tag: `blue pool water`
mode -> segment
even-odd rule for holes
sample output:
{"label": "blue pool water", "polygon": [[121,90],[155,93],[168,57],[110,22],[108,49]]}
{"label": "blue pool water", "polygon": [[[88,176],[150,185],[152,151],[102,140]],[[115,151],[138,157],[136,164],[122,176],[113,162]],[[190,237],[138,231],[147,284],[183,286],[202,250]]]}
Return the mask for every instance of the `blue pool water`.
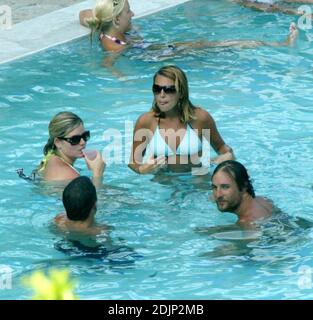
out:
{"label": "blue pool water", "polygon": [[[53,115],[60,111],[69,110],[81,116],[93,136],[88,146],[103,149],[108,143],[103,140],[103,133],[108,127],[122,132],[123,146],[120,155],[127,159],[130,145],[131,133],[125,126],[125,121],[134,122],[138,116],[149,109],[152,103],[151,80],[157,69],[165,64],[176,64],[186,71],[190,82],[191,99],[197,105],[201,105],[212,114],[225,141],[232,146],[238,159],[245,164],[254,180],[256,192],[272,199],[289,216],[313,220],[313,100],[312,95],[313,69],[312,30],[301,31],[296,48],[276,48],[195,50],[173,58],[159,61],[157,55],[132,53],[117,60],[115,69],[122,74],[118,77],[101,67],[104,54],[97,44],[90,48],[88,39],[84,38],[11,63],[0,66],[0,186],[0,239],[1,245],[0,264],[13,268],[13,285],[11,290],[0,289],[0,299],[29,299],[30,293],[21,283],[21,279],[34,270],[55,267],[68,267],[78,284],[76,292],[81,299],[312,299],[313,233],[309,230],[287,234],[278,229],[275,235],[280,241],[270,238],[251,242],[246,250],[237,250],[236,243],[197,234],[194,228],[229,224],[237,221],[232,214],[220,214],[210,199],[208,177],[165,176],[160,179],[149,176],[139,176],[129,170],[124,160],[108,165],[105,175],[106,188],[99,192],[98,221],[114,227],[111,234],[114,245],[130,248],[128,254],[119,256],[88,257],[71,259],[64,253],[54,248],[63,240],[51,232],[49,225],[55,214],[63,210],[58,189],[31,184],[18,178],[14,170],[21,167],[28,173],[39,163],[47,136],[47,126]],[[210,1],[198,0],[135,21],[146,40],[170,43],[177,40],[208,39],[238,39],[283,40],[288,32],[289,23],[296,20],[292,16],[258,13],[224,1]],[[77,162],[83,174],[88,174],[82,161]]]}

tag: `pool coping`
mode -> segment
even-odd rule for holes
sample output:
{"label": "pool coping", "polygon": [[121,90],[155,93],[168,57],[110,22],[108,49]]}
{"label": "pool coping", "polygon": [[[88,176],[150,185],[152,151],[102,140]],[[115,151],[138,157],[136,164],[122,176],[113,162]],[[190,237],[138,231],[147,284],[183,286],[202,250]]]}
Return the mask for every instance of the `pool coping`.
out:
{"label": "pool coping", "polygon": [[[93,7],[95,0],[89,0],[55,11],[54,11],[32,19],[15,24],[11,29],[5,30],[0,30],[0,41],[2,49],[0,53],[0,65],[32,54],[49,48],[87,35],[89,34],[89,29],[84,27],[79,24],[78,15],[80,10],[82,10]],[[135,14],[135,19],[166,9],[191,0],[151,0],[143,6],[142,3],[143,0],[129,0],[130,5]]]}

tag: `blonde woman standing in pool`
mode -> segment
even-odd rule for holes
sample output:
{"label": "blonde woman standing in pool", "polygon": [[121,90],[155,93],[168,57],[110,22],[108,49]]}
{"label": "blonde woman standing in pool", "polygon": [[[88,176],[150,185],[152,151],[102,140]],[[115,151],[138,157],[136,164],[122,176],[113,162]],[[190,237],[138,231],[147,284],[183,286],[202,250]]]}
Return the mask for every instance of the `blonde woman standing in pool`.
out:
{"label": "blonde woman standing in pool", "polygon": [[[234,155],[231,147],[226,144],[218,131],[213,117],[205,110],[199,107],[194,106],[189,99],[188,81],[184,72],[179,68],[175,66],[166,66],[158,70],[154,76],[152,89],[154,98],[152,109],[139,117],[136,123],[134,131],[132,152],[129,167],[136,172],[140,174],[144,174],[155,173],[166,166],[168,170],[176,172],[186,172],[190,171],[195,167],[201,167],[201,159],[203,148],[202,142],[204,137],[209,142],[218,155],[216,158],[211,160],[217,164],[225,160],[234,159]],[[146,153],[149,159],[144,163],[144,157]]]}
{"label": "blonde woman standing in pool", "polygon": [[99,151],[96,152],[96,157],[93,159],[84,155],[85,148],[90,136],[90,132],[85,130],[83,122],[77,115],[71,112],[61,112],[54,116],[49,125],[49,138],[44,148],[44,158],[41,162],[37,170],[38,174],[42,175],[45,180],[50,181],[60,181],[71,180],[81,175],[73,166],[76,159],[84,157],[88,168],[92,171],[94,183],[102,180],[105,164]]}
{"label": "blonde woman standing in pool", "polygon": [[134,47],[146,50],[155,50],[166,49],[166,54],[170,56],[175,54],[175,52],[192,48],[204,49],[204,48],[227,47],[251,48],[261,46],[287,46],[292,45],[297,35],[297,30],[294,23],[290,28],[290,33],[285,41],[277,42],[269,42],[249,40],[232,40],[216,41],[200,40],[188,42],[179,42],[168,45],[166,44],[156,44],[144,42],[144,40],[128,36],[127,32],[131,30],[132,24],[132,18],[134,14],[131,10],[128,0],[98,0],[93,10],[82,10],[79,15],[80,23],[91,28],[92,32],[98,32],[100,41],[105,51],[120,52],[130,47]]}

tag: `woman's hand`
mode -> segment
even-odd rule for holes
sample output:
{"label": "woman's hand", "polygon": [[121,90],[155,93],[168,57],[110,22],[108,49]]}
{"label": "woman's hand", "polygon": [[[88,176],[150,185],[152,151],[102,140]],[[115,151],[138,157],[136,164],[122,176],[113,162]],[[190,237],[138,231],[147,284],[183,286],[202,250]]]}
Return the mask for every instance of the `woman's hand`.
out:
{"label": "woman's hand", "polygon": [[158,172],[159,170],[163,168],[167,165],[167,161],[165,156],[160,156],[156,158],[151,157],[147,162],[139,166],[138,170],[140,174],[154,174]]}
{"label": "woman's hand", "polygon": [[87,24],[86,20],[93,18],[93,13],[91,9],[85,9],[87,10],[83,10],[79,12],[79,20],[81,25],[85,27],[89,27],[88,22]]}
{"label": "woman's hand", "polygon": [[85,156],[85,159],[88,169],[92,171],[93,175],[93,177],[102,177],[104,172],[105,167],[105,163],[99,151],[97,149],[96,153],[97,153],[95,158],[92,160]]}
{"label": "woman's hand", "polygon": [[213,163],[217,165],[221,163],[222,162],[229,160],[234,160],[234,156],[232,152],[230,151],[227,152],[219,155],[216,157],[210,159],[211,163]]}

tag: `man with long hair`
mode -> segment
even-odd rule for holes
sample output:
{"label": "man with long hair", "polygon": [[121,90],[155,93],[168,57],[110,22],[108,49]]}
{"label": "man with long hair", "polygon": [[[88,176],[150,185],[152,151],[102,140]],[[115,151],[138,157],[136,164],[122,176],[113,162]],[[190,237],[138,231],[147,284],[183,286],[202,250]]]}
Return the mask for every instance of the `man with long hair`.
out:
{"label": "man with long hair", "polygon": [[269,200],[259,196],[256,196],[250,179],[246,169],[241,163],[231,160],[220,163],[215,169],[211,178],[212,184],[213,196],[218,208],[222,212],[230,212],[236,214],[238,218],[237,225],[242,226],[249,226],[254,221],[272,216],[273,205]]}

